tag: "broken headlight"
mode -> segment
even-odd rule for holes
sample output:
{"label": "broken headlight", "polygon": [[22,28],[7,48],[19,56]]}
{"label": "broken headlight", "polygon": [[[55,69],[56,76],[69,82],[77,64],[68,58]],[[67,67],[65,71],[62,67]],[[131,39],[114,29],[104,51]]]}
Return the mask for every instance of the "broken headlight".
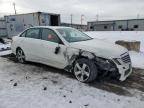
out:
{"label": "broken headlight", "polygon": [[100,68],[100,69],[104,70],[113,71],[115,70],[115,65],[112,60],[101,58],[96,58],[97,64]]}
{"label": "broken headlight", "polygon": [[113,59],[116,64],[121,65],[120,60],[122,59],[118,58],[115,58]]}

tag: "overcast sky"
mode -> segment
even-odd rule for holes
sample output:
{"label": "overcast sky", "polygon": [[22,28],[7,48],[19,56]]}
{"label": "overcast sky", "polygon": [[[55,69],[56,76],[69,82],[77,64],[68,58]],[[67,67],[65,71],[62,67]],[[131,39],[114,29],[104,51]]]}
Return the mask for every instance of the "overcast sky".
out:
{"label": "overcast sky", "polygon": [[86,23],[86,21],[92,21],[97,19],[96,15],[98,14],[99,16],[99,20],[103,20],[120,19],[137,18],[137,17],[139,13],[139,18],[144,18],[144,0],[0,0],[0,16],[4,15],[5,14],[14,14],[14,10],[12,4],[15,1],[17,13],[23,13],[40,11],[52,13],[57,13],[61,14],[61,18],[62,22],[70,22],[70,14],[74,15],[73,16],[73,23],[80,23],[81,16],[82,14],[84,15],[83,19],[84,19],[83,23]]}

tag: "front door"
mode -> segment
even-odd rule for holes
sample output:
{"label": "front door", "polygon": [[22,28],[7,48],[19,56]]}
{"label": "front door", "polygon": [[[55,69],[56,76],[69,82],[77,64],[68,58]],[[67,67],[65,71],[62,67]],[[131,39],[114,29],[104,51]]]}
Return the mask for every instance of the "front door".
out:
{"label": "front door", "polygon": [[26,56],[26,59],[32,61],[36,61],[36,62],[40,60],[39,56],[40,54],[39,55],[40,43],[40,29],[38,28],[33,28],[26,30],[23,34],[25,35],[20,38],[24,38],[22,39],[21,40],[21,44],[20,42],[21,45],[22,50],[23,49]]}
{"label": "front door", "polygon": [[[41,57],[45,59],[44,60],[45,63],[54,67],[60,68],[64,68],[66,66],[67,62],[67,60],[65,56],[64,55],[64,54],[66,50],[66,46],[61,42],[59,41],[61,41],[57,34],[52,30],[51,29],[43,28],[42,30],[41,37],[42,41],[41,39],[42,46],[41,53],[42,53]],[[60,48],[58,53],[56,55],[55,51],[58,46]]]}

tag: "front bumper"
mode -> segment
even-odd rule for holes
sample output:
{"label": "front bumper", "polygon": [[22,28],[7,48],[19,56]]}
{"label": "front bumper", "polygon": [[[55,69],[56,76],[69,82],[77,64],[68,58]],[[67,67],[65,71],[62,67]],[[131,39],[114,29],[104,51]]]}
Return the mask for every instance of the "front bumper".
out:
{"label": "front bumper", "polygon": [[130,76],[131,72],[132,74],[132,66],[130,57],[128,52],[122,54],[121,53],[120,58],[116,59],[113,60],[116,65],[118,71],[120,76],[119,75],[119,80],[122,81],[126,80],[127,77]]}
{"label": "front bumper", "polygon": [[130,76],[131,72],[132,74],[132,67],[130,62],[129,64],[119,65],[117,65],[117,68],[120,75],[119,80],[122,81],[126,80],[127,77]]}
{"label": "front bumper", "polygon": [[[110,77],[114,77],[119,80],[122,81],[126,80],[129,75],[130,77],[131,72],[132,74],[132,69],[131,60],[128,52],[126,52],[122,54],[116,58],[109,59],[99,58],[97,56],[96,60],[96,64],[100,70],[104,71],[104,74],[103,72],[102,76],[106,76],[109,75]],[[100,74],[101,76],[101,73]]]}

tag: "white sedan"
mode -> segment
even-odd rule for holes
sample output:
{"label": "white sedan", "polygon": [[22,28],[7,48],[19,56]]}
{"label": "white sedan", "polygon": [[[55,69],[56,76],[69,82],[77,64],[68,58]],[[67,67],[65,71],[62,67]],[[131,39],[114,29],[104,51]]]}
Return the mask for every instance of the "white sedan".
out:
{"label": "white sedan", "polygon": [[67,27],[55,27],[43,26],[39,26],[37,27],[33,27],[26,30],[17,36],[13,37],[12,46],[12,51],[16,56],[17,60],[21,63],[25,63],[23,62],[28,61],[38,62],[44,64],[61,69],[65,69],[69,72],[73,72],[75,76],[79,81],[84,82],[91,82],[93,81],[99,76],[115,77],[121,81],[123,81],[130,75],[132,71],[131,62],[129,55],[128,50],[118,45],[112,44],[96,39],[94,39],[79,31],[73,28]]}

